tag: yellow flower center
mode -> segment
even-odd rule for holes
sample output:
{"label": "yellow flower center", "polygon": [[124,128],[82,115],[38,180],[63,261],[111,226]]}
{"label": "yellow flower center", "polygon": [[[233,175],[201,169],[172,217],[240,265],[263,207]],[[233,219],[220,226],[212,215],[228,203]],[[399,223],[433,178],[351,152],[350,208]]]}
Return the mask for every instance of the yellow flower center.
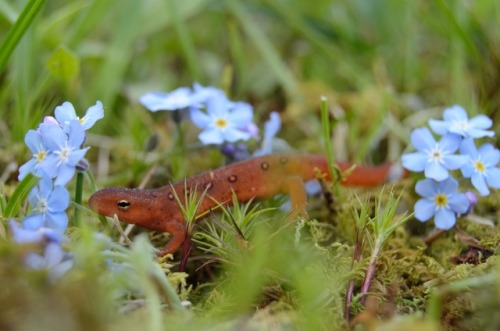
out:
{"label": "yellow flower center", "polygon": [[228,123],[226,119],[220,118],[215,121],[215,125],[219,128],[226,128],[228,125]]}
{"label": "yellow flower center", "polygon": [[441,194],[437,194],[434,199],[435,200],[435,204],[439,207],[443,207],[447,205],[447,196],[443,194],[439,193]]}
{"label": "yellow flower center", "polygon": [[35,156],[37,164],[38,163],[42,162],[45,158],[47,154],[47,152],[43,150],[40,150]]}
{"label": "yellow flower center", "polygon": [[481,173],[485,171],[486,168],[483,162],[479,161],[476,161],[474,164],[474,168],[475,168],[477,172],[481,172]]}

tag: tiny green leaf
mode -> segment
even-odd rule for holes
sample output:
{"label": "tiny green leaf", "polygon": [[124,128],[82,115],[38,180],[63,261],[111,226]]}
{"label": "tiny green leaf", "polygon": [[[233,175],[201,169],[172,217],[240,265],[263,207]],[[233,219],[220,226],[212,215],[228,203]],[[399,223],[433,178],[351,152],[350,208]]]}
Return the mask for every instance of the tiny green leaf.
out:
{"label": "tiny green leaf", "polygon": [[68,81],[76,77],[79,73],[80,65],[80,61],[76,54],[64,46],[60,46],[51,56],[47,62],[46,66],[50,73],[59,79],[66,81]]}
{"label": "tiny green leaf", "polygon": [[12,217],[18,213],[20,207],[27,197],[32,188],[39,182],[39,178],[34,175],[30,173],[20,182],[6,206],[5,211],[3,216],[6,218]]}

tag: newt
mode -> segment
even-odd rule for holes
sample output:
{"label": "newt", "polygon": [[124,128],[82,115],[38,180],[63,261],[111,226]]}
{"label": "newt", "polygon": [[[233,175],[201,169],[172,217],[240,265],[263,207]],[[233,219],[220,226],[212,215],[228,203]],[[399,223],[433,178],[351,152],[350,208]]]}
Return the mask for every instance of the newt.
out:
{"label": "newt", "polygon": [[[110,217],[116,216],[122,221],[157,231],[170,233],[172,237],[165,247],[157,253],[161,256],[176,252],[186,239],[187,228],[173,190],[184,205],[184,190],[197,190],[199,198],[206,192],[197,212],[200,215],[223,204],[231,204],[233,191],[239,202],[245,202],[255,199],[267,199],[279,194],[290,194],[293,215],[307,215],[306,210],[307,197],[303,181],[317,178],[317,171],[324,175],[327,182],[332,180],[327,161],[322,155],[271,154],[249,159],[206,172],[171,185],[150,189],[140,189],[113,187],[108,187],[94,193],[89,200],[90,207],[99,214]],[[357,166],[341,181],[343,185],[366,187],[383,184],[391,175],[392,164],[386,163],[376,167]],[[347,163],[336,162],[342,172],[352,167]]]}

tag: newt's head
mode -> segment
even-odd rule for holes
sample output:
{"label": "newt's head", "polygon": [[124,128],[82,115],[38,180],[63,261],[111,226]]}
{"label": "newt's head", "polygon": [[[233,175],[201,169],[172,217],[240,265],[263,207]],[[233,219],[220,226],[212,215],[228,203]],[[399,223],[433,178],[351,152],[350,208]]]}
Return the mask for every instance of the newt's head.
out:
{"label": "newt's head", "polygon": [[119,220],[132,224],[137,224],[147,228],[161,230],[158,228],[160,220],[155,209],[157,194],[152,190],[146,190],[112,187],[108,187],[94,193],[89,200],[90,208],[101,215],[111,217],[117,215]]}

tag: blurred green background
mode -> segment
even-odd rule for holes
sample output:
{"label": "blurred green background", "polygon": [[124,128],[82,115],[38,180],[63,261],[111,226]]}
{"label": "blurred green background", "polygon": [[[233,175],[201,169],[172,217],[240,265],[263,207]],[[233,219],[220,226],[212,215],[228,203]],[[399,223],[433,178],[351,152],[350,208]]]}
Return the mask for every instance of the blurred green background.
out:
{"label": "blurred green background", "polygon": [[[162,158],[163,152],[175,145],[175,128],[165,113],[151,113],[138,104],[138,97],[145,92],[157,90],[168,91],[197,82],[225,89],[231,99],[250,102],[255,108],[255,120],[260,126],[274,109],[282,115],[283,129],[278,135],[299,152],[323,152],[319,106],[321,96],[327,96],[335,126],[333,144],[337,158],[367,163],[378,163],[387,159],[396,160],[408,148],[410,129],[425,124],[430,117],[439,118],[444,108],[456,104],[464,106],[470,114],[485,113],[497,123],[500,119],[500,6],[498,1],[422,0],[247,0],[158,0],[12,1],[0,0],[0,149],[0,177],[7,197],[17,183],[17,166],[31,157],[23,141],[26,131],[34,128],[62,102],[71,101],[80,115],[98,99],[104,103],[105,117],[89,132],[87,144],[93,146],[88,155],[100,185],[138,186],[152,165],[160,164],[168,169],[166,177],[179,179],[219,165],[220,157],[212,153],[216,161],[210,161],[196,141],[197,129],[188,126],[186,141],[201,150],[201,156],[188,149],[189,157],[199,161],[186,164],[185,156]],[[298,321],[303,327],[342,325],[342,302],[347,280],[362,275],[361,268],[351,270],[350,252],[346,245],[332,246],[329,252],[292,245],[293,234],[290,230],[279,242],[260,238],[253,254],[242,253],[241,266],[227,265],[223,288],[199,289],[189,298],[195,302],[203,297],[202,308],[212,313],[200,319],[183,319],[184,315],[173,316],[172,330],[189,324],[200,330],[216,318],[245,314],[258,298],[274,298],[273,286],[262,288],[269,275],[260,271],[272,269],[274,278],[284,281],[275,298],[284,327]],[[65,325],[78,321],[99,324],[118,320],[112,295],[104,295],[99,306],[88,305],[94,294],[121,291],[120,285],[99,278],[101,272],[93,258],[101,252],[99,246],[86,238],[77,242],[76,254],[83,261],[70,280],[59,287],[38,292],[26,288],[12,261],[2,262],[0,276],[21,279],[11,287],[20,293],[19,308],[25,298],[50,316],[52,307],[43,302],[59,302],[63,296],[66,301],[54,309],[62,314],[78,311]],[[429,282],[439,280],[444,270],[437,262],[416,249],[411,252],[405,248],[412,240],[407,233],[399,232],[384,263],[390,266],[379,281],[377,291],[385,291],[385,279],[407,290],[394,300],[393,312],[410,314],[424,310]],[[26,29],[8,38],[8,33],[27,4],[32,16],[26,17]],[[132,329],[150,317],[144,313],[115,324]],[[460,319],[467,310],[460,299],[455,300],[447,315]],[[498,302],[493,293],[481,293],[493,302],[484,309],[485,321],[489,321]],[[205,273],[195,270],[190,276],[203,284],[214,277],[210,270]],[[147,143],[157,140],[157,155],[144,154]],[[498,202],[494,196],[487,204],[486,210],[492,213]],[[449,267],[448,254],[435,259]],[[391,263],[402,255],[407,257],[406,264]],[[3,309],[12,297],[0,297]],[[448,248],[455,254],[458,246],[454,241]],[[273,245],[275,254],[269,254],[267,245]],[[357,312],[365,309],[358,305],[352,309]],[[302,315],[293,315],[297,306]]]}
{"label": "blurred green background", "polygon": [[[96,129],[109,135],[140,135],[140,128],[151,124],[142,117],[149,116],[137,103],[139,94],[153,90],[169,90],[196,82],[226,88],[233,99],[250,101],[256,108],[256,116],[264,118],[271,109],[283,112],[293,121],[318,107],[320,94],[329,97],[331,103],[342,105],[352,123],[388,110],[400,121],[416,110],[460,104],[474,113],[480,111],[496,118],[499,105],[499,7],[496,1],[405,1],[395,0],[307,1],[277,0],[273,1],[153,0],[87,1],[41,1],[41,10],[12,54],[0,77],[0,103],[2,146],[9,149],[21,141],[26,131],[39,123],[41,115],[50,115],[55,106],[66,100],[73,102],[81,112],[99,99],[105,104],[106,116]],[[0,1],[0,37],[4,38],[26,1]],[[297,130],[308,132],[299,126]]]}

